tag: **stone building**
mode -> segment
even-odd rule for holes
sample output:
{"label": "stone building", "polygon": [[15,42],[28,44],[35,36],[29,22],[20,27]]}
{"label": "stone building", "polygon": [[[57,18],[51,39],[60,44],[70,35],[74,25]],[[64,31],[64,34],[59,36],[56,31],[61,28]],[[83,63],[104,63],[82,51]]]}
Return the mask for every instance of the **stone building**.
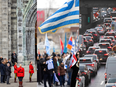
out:
{"label": "stone building", "polygon": [[36,20],[37,4],[37,0],[0,0],[0,56],[3,56],[3,58],[11,58],[11,54],[14,50],[17,53],[18,57],[18,62],[20,62],[24,64],[27,63],[24,61],[28,61],[30,59],[34,61],[35,59],[35,29]]}

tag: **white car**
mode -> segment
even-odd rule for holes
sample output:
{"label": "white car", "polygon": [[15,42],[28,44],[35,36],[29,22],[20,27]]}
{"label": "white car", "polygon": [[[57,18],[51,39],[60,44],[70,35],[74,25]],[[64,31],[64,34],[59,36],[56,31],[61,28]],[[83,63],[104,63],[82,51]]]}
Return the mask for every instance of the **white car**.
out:
{"label": "white car", "polygon": [[86,64],[88,69],[91,71],[91,75],[95,76],[96,74],[97,76],[97,64],[94,60],[93,57],[81,57],[83,58],[79,58],[80,64]]}

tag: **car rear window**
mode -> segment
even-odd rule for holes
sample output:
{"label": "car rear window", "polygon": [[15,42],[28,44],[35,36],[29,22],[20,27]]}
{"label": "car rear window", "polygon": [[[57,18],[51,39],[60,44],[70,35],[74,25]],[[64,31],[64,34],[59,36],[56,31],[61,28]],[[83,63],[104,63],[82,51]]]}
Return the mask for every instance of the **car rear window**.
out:
{"label": "car rear window", "polygon": [[109,78],[108,83],[116,83],[116,79],[110,79]]}
{"label": "car rear window", "polygon": [[111,45],[111,40],[102,40],[99,42],[109,42]]}
{"label": "car rear window", "polygon": [[96,56],[90,55],[92,56],[88,56],[84,55],[87,57],[93,57],[94,61],[96,58]]}
{"label": "car rear window", "polygon": [[80,59],[80,63],[92,63],[91,60],[92,59]]}
{"label": "car rear window", "polygon": [[104,50],[98,50],[94,52],[96,53],[94,54],[104,54],[108,52]]}
{"label": "car rear window", "polygon": [[96,51],[94,50],[99,48],[97,48],[90,48],[87,50],[92,51]]}
{"label": "car rear window", "polygon": [[115,34],[113,33],[106,33],[106,36],[115,36]]}
{"label": "car rear window", "polygon": [[109,44],[99,44],[100,48],[105,48],[109,47]]}
{"label": "car rear window", "polygon": [[87,40],[90,40],[92,38],[90,37],[86,37]]}
{"label": "car rear window", "polygon": [[106,37],[103,39],[109,39],[113,40],[113,38],[111,37]]}

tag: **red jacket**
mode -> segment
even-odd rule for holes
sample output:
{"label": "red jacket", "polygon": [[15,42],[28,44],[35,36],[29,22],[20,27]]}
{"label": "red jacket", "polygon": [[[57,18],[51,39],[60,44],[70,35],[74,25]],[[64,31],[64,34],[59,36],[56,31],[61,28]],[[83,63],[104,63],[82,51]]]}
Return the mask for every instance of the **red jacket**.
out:
{"label": "red jacket", "polygon": [[29,73],[34,73],[34,69],[32,64],[30,64],[29,67]]}
{"label": "red jacket", "polygon": [[14,65],[14,73],[17,73],[17,67],[18,66]]}
{"label": "red jacket", "polygon": [[23,67],[19,67],[18,69],[17,67],[17,77],[24,77],[24,68]]}

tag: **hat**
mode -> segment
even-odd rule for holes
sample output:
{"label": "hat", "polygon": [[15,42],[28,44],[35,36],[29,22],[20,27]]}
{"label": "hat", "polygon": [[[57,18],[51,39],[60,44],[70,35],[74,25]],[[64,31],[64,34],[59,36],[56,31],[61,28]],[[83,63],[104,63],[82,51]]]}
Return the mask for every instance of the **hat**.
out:
{"label": "hat", "polygon": [[57,54],[58,57],[60,57],[60,54]]}

